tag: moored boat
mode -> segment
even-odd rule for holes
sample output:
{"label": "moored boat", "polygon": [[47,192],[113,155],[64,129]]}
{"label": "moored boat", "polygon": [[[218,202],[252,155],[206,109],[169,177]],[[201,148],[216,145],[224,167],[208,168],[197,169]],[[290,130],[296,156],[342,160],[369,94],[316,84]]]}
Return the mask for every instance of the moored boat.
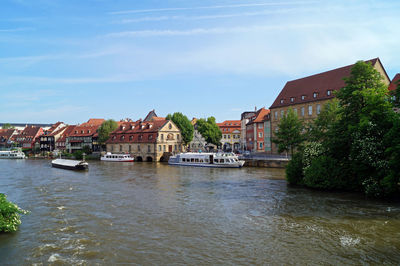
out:
{"label": "moored boat", "polygon": [[119,162],[133,162],[134,160],[135,159],[128,154],[113,154],[109,152],[108,152],[103,156],[101,157],[101,161]]}
{"label": "moored boat", "polygon": [[88,170],[88,163],[85,161],[74,160],[64,159],[54,159],[56,160],[52,160],[52,167],[60,168],[70,170]]}
{"label": "moored boat", "polygon": [[171,156],[168,162],[171,165],[190,166],[201,167],[224,168],[240,168],[244,165],[244,161],[238,159],[238,156],[232,153],[181,153],[174,156]]}
{"label": "moored boat", "polygon": [[24,159],[26,158],[25,154],[20,150],[22,149],[17,149],[19,150],[0,151],[0,159]]}

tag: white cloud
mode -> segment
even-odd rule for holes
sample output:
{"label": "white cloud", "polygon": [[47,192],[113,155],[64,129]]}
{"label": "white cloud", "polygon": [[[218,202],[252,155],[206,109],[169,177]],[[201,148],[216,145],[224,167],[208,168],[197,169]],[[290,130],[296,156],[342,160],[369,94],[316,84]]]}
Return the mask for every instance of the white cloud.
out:
{"label": "white cloud", "polygon": [[115,15],[128,14],[143,13],[154,12],[177,11],[197,10],[208,9],[216,9],[237,8],[254,7],[271,6],[294,5],[300,5],[316,3],[316,1],[293,1],[289,2],[276,2],[262,3],[244,4],[222,5],[207,6],[189,7],[164,8],[150,9],[127,10],[121,11],[110,12],[110,14]]}

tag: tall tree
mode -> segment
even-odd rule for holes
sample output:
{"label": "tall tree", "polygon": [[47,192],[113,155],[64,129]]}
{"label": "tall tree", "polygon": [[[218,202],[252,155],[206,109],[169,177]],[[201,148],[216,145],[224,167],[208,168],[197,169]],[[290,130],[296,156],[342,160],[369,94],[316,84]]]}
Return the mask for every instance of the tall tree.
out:
{"label": "tall tree", "polygon": [[294,112],[292,109],[289,109],[285,116],[283,117],[278,126],[278,132],[275,133],[275,137],[271,140],[278,145],[278,153],[286,152],[290,151],[291,155],[293,155],[294,150],[304,141],[304,137],[302,133],[304,127],[303,123]]}
{"label": "tall tree", "polygon": [[312,122],[308,126],[308,140],[315,142],[320,142],[325,140],[327,133],[332,126],[339,118],[339,101],[335,98],[323,106],[321,111],[317,118]]}
{"label": "tall tree", "polygon": [[99,126],[98,132],[99,136],[98,140],[100,144],[105,144],[109,137],[111,132],[112,132],[118,128],[118,126],[117,122],[112,119],[111,119],[104,121],[100,127]]}
{"label": "tall tree", "polygon": [[202,119],[197,120],[197,128],[201,135],[203,136],[207,143],[210,143],[216,145],[220,145],[220,141],[222,137],[222,133],[217,124],[216,123],[216,119],[212,116],[208,118],[207,119],[207,120],[202,118]]}
{"label": "tall tree", "polygon": [[190,121],[186,116],[179,112],[175,112],[175,113],[167,115],[166,119],[169,120],[173,121],[180,130],[181,131],[182,139],[185,145],[186,145],[191,142],[193,138],[194,128]]}

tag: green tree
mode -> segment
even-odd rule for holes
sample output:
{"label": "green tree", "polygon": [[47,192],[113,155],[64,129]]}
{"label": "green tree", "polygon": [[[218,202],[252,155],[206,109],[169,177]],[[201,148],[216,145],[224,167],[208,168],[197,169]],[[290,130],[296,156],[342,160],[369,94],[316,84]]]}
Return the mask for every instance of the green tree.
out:
{"label": "green tree", "polygon": [[271,141],[278,145],[278,153],[286,152],[290,152],[291,155],[293,155],[295,149],[304,141],[304,137],[302,133],[304,127],[303,123],[294,112],[292,109],[289,109],[285,116],[281,120],[278,126],[278,132],[275,133],[275,137]]}
{"label": "green tree", "polygon": [[27,214],[28,212],[20,208],[15,204],[7,200],[6,194],[0,193],[0,232],[13,232],[17,231],[18,227],[21,223],[20,216],[20,214]]}
{"label": "green tree", "polygon": [[193,138],[194,128],[190,121],[186,116],[179,112],[175,112],[175,113],[167,115],[166,119],[169,120],[173,121],[180,130],[181,132],[183,143],[186,145],[191,142]]}
{"label": "green tree", "polygon": [[2,125],[2,128],[5,129],[9,129],[14,128],[11,124],[7,123],[6,123]]}
{"label": "green tree", "polygon": [[304,184],[310,187],[328,189],[343,189],[363,192],[368,195],[376,197],[391,196],[399,192],[399,177],[397,164],[400,159],[398,150],[400,146],[399,142],[400,116],[393,111],[391,102],[381,75],[371,64],[359,61],[355,64],[349,77],[345,78],[346,86],[336,93],[339,105],[336,111],[329,112],[325,118],[320,120],[320,124],[314,123],[314,138],[321,140],[321,152],[319,156],[309,156],[309,166],[305,167],[303,159],[304,179]]}
{"label": "green tree", "polygon": [[222,133],[217,124],[216,123],[216,119],[212,116],[208,118],[207,119],[207,120],[202,118],[202,119],[197,120],[197,129],[199,132],[204,138],[207,143],[210,143],[215,145],[219,145],[222,137]]}
{"label": "green tree", "polygon": [[333,124],[339,120],[339,103],[338,99],[334,98],[323,106],[321,112],[315,120],[309,124],[308,133],[308,137],[309,141],[316,142],[320,142],[326,139],[326,135],[329,130],[333,125]]}
{"label": "green tree", "polygon": [[100,127],[99,126],[98,133],[99,135],[98,140],[100,144],[105,144],[109,137],[111,132],[112,132],[118,128],[118,126],[117,122],[112,119],[111,119],[104,121]]}
{"label": "green tree", "polygon": [[396,89],[393,94],[393,103],[394,107],[399,108],[400,108],[400,80],[396,82],[398,83],[396,84],[398,84]]}

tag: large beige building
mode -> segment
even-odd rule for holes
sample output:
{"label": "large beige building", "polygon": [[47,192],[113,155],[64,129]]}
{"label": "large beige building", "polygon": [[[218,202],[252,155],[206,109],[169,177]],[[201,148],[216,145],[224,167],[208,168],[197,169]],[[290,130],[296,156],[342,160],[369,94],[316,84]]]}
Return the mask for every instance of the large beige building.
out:
{"label": "large beige building", "polygon": [[[271,137],[273,138],[278,129],[281,118],[285,116],[285,115],[290,107],[298,116],[306,121],[310,121],[316,118],[325,104],[335,97],[333,92],[339,90],[345,86],[344,77],[349,77],[354,64],[318,74],[295,80],[287,82],[286,84],[270,108],[271,130]],[[366,62],[371,64],[382,76],[385,84],[389,85],[390,80],[379,58],[375,58],[367,61]],[[277,154],[277,149],[276,145],[272,143],[272,152]]]}
{"label": "large beige building", "polygon": [[180,130],[173,122],[164,118],[153,116],[149,118],[149,114],[144,121],[140,120],[133,122],[126,122],[120,123],[119,128],[110,134],[110,138],[106,143],[106,148],[107,152],[118,153],[130,153],[135,159],[135,161],[146,161],[150,162],[155,161],[163,161],[167,159],[169,155],[182,151],[182,139]]}

